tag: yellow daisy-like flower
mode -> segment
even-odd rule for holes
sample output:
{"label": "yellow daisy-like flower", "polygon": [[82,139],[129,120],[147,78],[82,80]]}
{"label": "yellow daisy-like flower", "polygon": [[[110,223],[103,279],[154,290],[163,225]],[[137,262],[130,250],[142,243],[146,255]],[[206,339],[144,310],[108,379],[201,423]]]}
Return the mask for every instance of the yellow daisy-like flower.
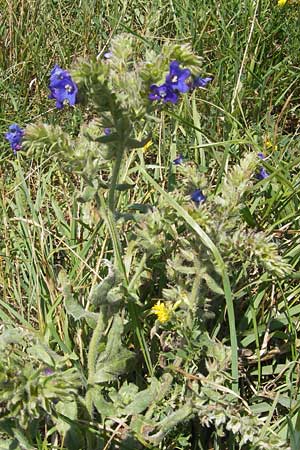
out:
{"label": "yellow daisy-like flower", "polygon": [[278,0],[278,5],[279,7],[283,7],[287,2],[287,0]]}
{"label": "yellow daisy-like flower", "polygon": [[165,304],[158,301],[151,309],[153,313],[157,315],[158,320],[162,323],[166,323],[170,318],[171,314],[171,309],[166,306]]}

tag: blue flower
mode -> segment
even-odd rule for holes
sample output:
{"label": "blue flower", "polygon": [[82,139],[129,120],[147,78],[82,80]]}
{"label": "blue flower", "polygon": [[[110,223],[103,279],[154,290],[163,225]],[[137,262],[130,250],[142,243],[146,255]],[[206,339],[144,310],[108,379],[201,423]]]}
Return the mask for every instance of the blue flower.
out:
{"label": "blue flower", "polygon": [[166,83],[164,84],[159,86],[155,85],[154,84],[150,86],[150,90],[152,91],[149,95],[149,99],[153,101],[156,100],[161,100],[165,103],[167,102],[176,103],[178,99],[178,95],[177,93],[173,91],[172,87]]}
{"label": "blue flower", "polygon": [[179,62],[175,60],[170,63],[169,72],[166,77],[165,83],[159,86],[154,84],[150,86],[151,93],[149,95],[149,99],[153,101],[159,101],[175,103],[178,101],[178,94],[188,92],[190,88],[186,81],[190,77],[191,73],[189,69],[181,69],[179,66]]}
{"label": "blue flower", "polygon": [[195,189],[191,194],[191,200],[198,206],[203,202],[206,200],[206,196],[204,195],[200,189]]}
{"label": "blue flower", "polygon": [[59,110],[63,107],[66,101],[72,106],[74,106],[76,102],[76,97],[78,90],[76,83],[72,79],[69,73],[61,68],[57,65],[55,65],[51,72],[50,77],[50,82],[49,86],[50,92],[49,99],[56,99],[56,106]]}
{"label": "blue flower", "polygon": [[259,180],[262,180],[267,178],[269,177],[269,173],[265,170],[266,169],[262,167],[258,170],[260,171],[256,174],[256,178]]}
{"label": "blue flower", "polygon": [[181,153],[177,158],[173,160],[173,164],[177,165],[181,165],[183,162],[183,157]]}
{"label": "blue flower", "polygon": [[180,69],[179,64],[179,62],[175,60],[170,63],[170,71],[168,75],[166,77],[166,84],[174,90],[183,93],[185,93],[189,91],[189,85],[185,83],[186,79],[190,77],[191,73],[189,69]]}
{"label": "blue flower", "polygon": [[8,129],[9,130],[6,134],[5,132],[5,137],[10,144],[10,145],[16,155],[17,151],[21,149],[22,143],[22,139],[25,133],[24,129],[20,128],[20,126],[16,124],[11,124]]}
{"label": "blue flower", "polygon": [[[262,180],[267,178],[269,177],[269,173],[266,171],[264,167],[261,167],[256,175],[255,175],[258,180]],[[262,160],[266,159],[265,158],[265,155],[261,152],[256,155]]]}
{"label": "blue flower", "polygon": [[194,89],[198,87],[205,88],[208,83],[212,81],[213,78],[211,77],[202,78],[199,76],[198,76],[194,78],[191,87],[191,89]]}
{"label": "blue flower", "polygon": [[111,129],[109,128],[104,128],[104,133],[107,137],[108,136],[111,134]]}

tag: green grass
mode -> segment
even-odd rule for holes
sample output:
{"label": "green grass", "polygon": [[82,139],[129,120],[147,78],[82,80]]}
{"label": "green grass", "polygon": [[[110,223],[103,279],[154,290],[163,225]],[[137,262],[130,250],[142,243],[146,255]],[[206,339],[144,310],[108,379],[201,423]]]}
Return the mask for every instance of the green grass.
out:
{"label": "green grass", "polygon": [[[88,0],[76,2],[66,0],[18,1],[0,1],[0,133],[4,134],[9,124],[16,122],[22,126],[38,121],[62,125],[65,130],[76,136],[82,121],[90,120],[92,112],[81,107],[57,111],[47,97],[49,72],[55,63],[68,69],[82,57],[103,54],[109,47],[112,36],[124,32],[134,35],[143,46],[156,50],[167,40],[192,44],[194,51],[202,57],[202,76],[213,75],[214,81],[207,89],[185,99],[173,113],[162,115],[152,137],[153,145],[146,151],[136,149],[129,155],[119,182],[136,182],[139,188],[122,193],[117,207],[130,214],[129,205],[159,204],[161,197],[192,230],[222,265],[223,259],[211,238],[171,195],[177,178],[171,161],[181,152],[187,160],[194,161],[206,177],[206,192],[210,195],[221,194],[223,176],[250,150],[265,152],[270,157],[263,163],[270,174],[267,182],[254,183],[247,193],[241,215],[251,229],[272,234],[281,255],[294,267],[291,275],[279,277],[262,270],[253,270],[240,263],[229,276],[224,268],[220,281],[224,291],[224,300],[210,328],[211,336],[232,348],[231,375],[236,378],[230,386],[247,401],[253,411],[269,417],[270,425],[284,440],[290,430],[292,450],[297,450],[299,439],[299,344],[298,340],[300,309],[299,267],[300,251],[299,238],[300,92],[299,41],[300,9],[296,3],[278,9],[276,1],[250,1],[154,0],[147,3],[138,0],[121,2]],[[102,259],[113,261],[114,255],[127,283],[125,287],[132,297],[128,303],[129,321],[125,326],[126,345],[137,350],[141,371],[128,379],[145,390],[145,379],[163,370],[158,359],[159,345],[154,339],[154,320],[143,294],[145,304],[134,301],[139,292],[139,275],[143,272],[143,288],[159,295],[166,286],[159,276],[162,261],[155,261],[153,272],[156,276],[151,287],[147,282],[148,272],[135,265],[137,253],[133,246],[134,233],[127,222],[116,225],[109,215],[105,218],[94,202],[80,203],[77,196],[83,182],[76,174],[66,173],[62,163],[43,153],[38,158],[21,151],[15,159],[3,139],[1,143],[0,168],[0,205],[2,210],[0,252],[0,319],[3,325],[17,327],[32,332],[61,355],[76,355],[76,368],[85,378],[86,350],[92,334],[82,321],[75,321],[66,311],[62,289],[57,277],[62,269],[66,272],[74,297],[87,310],[90,302],[89,293],[108,273]],[[206,444],[218,450],[238,448],[216,436]],[[169,442],[142,448],[193,448],[178,443],[172,433]],[[41,432],[39,448],[65,448],[58,438],[53,445]],[[191,347],[189,355],[198,355],[194,337],[184,336]],[[138,130],[142,140],[150,129],[146,124]],[[81,426],[96,429],[87,419]]]}

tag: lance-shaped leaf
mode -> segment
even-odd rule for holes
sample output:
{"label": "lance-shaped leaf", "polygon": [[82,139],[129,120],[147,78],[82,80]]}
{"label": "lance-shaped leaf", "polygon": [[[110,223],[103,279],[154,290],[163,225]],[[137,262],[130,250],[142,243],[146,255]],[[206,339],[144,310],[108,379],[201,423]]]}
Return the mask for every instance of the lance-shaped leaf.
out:
{"label": "lance-shaped leaf", "polygon": [[137,393],[134,399],[125,409],[125,414],[140,414],[150,406],[157,398],[160,392],[161,384],[156,378],[152,378],[150,386],[146,389]]}
{"label": "lance-shaped leaf", "polygon": [[122,320],[119,316],[115,316],[113,322],[112,326],[109,332],[105,350],[99,355],[96,365],[96,370],[93,379],[94,383],[100,383],[114,380],[120,375],[126,372],[132,364],[135,355],[133,353],[122,346],[121,338],[123,330],[123,325]]}
{"label": "lance-shaped leaf", "polygon": [[134,421],[132,427],[137,434],[140,439],[145,440],[151,442],[155,444],[159,444],[168,433],[175,427],[185,421],[191,418],[193,414],[193,410],[191,405],[185,404],[175,411],[169,415],[159,423],[154,424],[148,420],[141,416],[137,416]]}
{"label": "lance-shaped leaf", "polygon": [[64,442],[67,448],[71,448],[75,450],[79,450],[82,446],[82,436],[79,428],[77,424],[77,420],[78,412],[77,404],[75,400],[69,401],[61,401],[56,405],[56,409],[58,416],[55,420],[57,429],[64,437]]}
{"label": "lance-shaped leaf", "polygon": [[64,304],[67,314],[72,316],[76,321],[84,318],[88,320],[97,321],[98,314],[87,311],[75,300],[72,293],[71,286],[64,271],[61,270],[59,273],[58,278],[64,298]]}

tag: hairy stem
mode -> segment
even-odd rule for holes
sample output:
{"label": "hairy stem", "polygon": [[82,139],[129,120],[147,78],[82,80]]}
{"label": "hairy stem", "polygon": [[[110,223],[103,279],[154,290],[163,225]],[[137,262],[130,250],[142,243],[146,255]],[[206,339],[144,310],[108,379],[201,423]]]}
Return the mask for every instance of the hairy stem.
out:
{"label": "hairy stem", "polygon": [[108,205],[109,209],[113,212],[115,211],[115,194],[117,183],[119,178],[119,174],[123,157],[125,149],[123,145],[121,144],[117,155],[114,163],[113,170],[110,187],[108,195]]}

